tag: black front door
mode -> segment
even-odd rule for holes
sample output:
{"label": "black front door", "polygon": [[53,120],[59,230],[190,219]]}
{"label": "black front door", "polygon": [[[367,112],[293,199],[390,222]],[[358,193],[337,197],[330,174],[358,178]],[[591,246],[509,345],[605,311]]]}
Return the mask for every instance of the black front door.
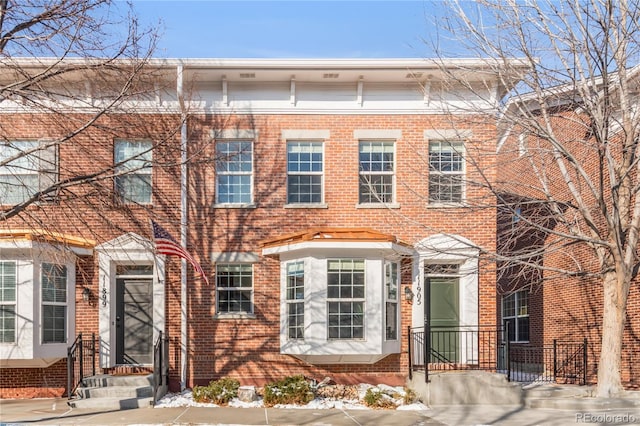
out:
{"label": "black front door", "polygon": [[151,364],[153,360],[153,304],[152,279],[117,278],[116,283],[117,288],[116,301],[116,364]]}

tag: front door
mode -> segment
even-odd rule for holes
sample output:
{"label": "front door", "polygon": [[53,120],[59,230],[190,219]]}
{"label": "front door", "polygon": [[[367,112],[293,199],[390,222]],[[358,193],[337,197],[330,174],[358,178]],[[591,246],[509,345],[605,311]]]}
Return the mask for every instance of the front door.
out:
{"label": "front door", "polygon": [[116,298],[116,364],[152,364],[153,360],[153,307],[152,278],[137,278],[117,277],[116,282],[117,291]]}
{"label": "front door", "polygon": [[452,363],[460,361],[460,341],[459,326],[460,322],[459,299],[459,279],[456,277],[433,277],[428,279],[428,287],[430,290],[430,318],[429,318],[431,330],[431,358],[430,362],[437,363]]}

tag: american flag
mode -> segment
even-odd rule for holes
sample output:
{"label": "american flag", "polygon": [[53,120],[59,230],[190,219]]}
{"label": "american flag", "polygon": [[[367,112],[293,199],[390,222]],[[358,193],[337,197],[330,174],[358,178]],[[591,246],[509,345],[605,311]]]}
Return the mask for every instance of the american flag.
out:
{"label": "american flag", "polygon": [[157,253],[169,256],[177,256],[187,260],[202,277],[207,285],[209,284],[206,274],[200,265],[187,250],[182,247],[166,230],[154,221],[152,219],[151,222],[154,242],[156,247]]}

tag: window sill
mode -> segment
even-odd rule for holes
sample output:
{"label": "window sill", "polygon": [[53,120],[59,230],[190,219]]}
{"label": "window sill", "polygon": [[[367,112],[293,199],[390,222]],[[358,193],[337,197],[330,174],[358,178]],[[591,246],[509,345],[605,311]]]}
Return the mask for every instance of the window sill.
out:
{"label": "window sill", "polygon": [[238,204],[230,203],[218,203],[213,205],[213,208],[218,208],[239,209],[255,209],[256,205],[253,203],[236,203]]}
{"label": "window sill", "polygon": [[328,205],[324,203],[300,203],[298,204],[285,204],[284,207],[286,209],[327,209]]}
{"label": "window sill", "polygon": [[215,320],[223,320],[244,319],[256,319],[256,315],[251,313],[218,313],[213,316],[214,321]]}
{"label": "window sill", "polygon": [[397,203],[367,203],[365,204],[356,204],[355,208],[358,209],[399,209],[401,204]]}
{"label": "window sill", "polygon": [[464,202],[461,202],[457,203],[428,203],[426,207],[429,209],[436,209],[455,208],[464,208],[468,207],[468,204]]}

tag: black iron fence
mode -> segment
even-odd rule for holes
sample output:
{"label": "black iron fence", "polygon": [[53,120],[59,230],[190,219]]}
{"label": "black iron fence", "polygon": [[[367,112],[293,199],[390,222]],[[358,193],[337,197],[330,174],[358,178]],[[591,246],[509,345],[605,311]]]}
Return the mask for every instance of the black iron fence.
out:
{"label": "black iron fence", "polygon": [[479,370],[494,371],[498,369],[501,355],[504,351],[504,346],[502,342],[502,330],[487,326],[467,326],[455,328],[449,327],[435,327],[431,326],[428,333],[424,332],[424,327],[409,328],[409,356],[410,370],[417,371],[424,371],[426,380],[430,371],[457,370]]}
{"label": "black iron fence", "polygon": [[81,332],[72,344],[68,349],[67,362],[67,396],[70,400],[74,395],[77,388],[82,382],[85,377],[95,376],[96,372],[96,336],[92,333],[90,339],[84,338]]}
{"label": "black iron fence", "polygon": [[169,340],[161,331],[154,345],[154,353],[153,360],[154,366],[153,370],[154,384],[154,404],[165,394],[168,386],[169,368]]}
{"label": "black iron fence", "polygon": [[518,345],[514,344],[509,345],[508,358],[509,362],[505,365],[507,377],[511,380],[525,383],[538,382],[548,382],[585,385],[587,381],[587,338],[581,342],[561,342],[555,339],[551,345],[541,346]]}
{"label": "black iron fence", "polygon": [[586,384],[587,364],[587,340],[580,342],[561,342],[554,340],[551,346],[535,346],[514,344],[505,339],[508,334],[508,330],[493,326],[431,327],[426,334],[424,327],[413,327],[408,328],[409,338],[409,378],[416,371],[424,372],[426,381],[429,381],[429,372],[451,370],[479,370],[505,373],[509,381],[528,382],[545,382]]}

